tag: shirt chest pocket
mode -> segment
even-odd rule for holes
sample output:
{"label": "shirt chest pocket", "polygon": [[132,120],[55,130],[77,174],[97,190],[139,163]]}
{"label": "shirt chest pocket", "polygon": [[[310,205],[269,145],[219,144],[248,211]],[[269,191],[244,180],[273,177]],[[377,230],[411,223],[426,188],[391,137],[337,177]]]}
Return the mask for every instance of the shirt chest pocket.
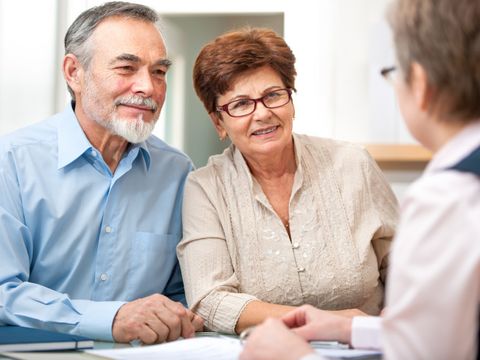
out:
{"label": "shirt chest pocket", "polygon": [[127,282],[130,291],[140,297],[147,296],[156,293],[161,293],[164,289],[171,275],[177,261],[175,250],[181,236],[174,234],[159,234],[144,232],[137,232],[131,241],[131,249],[129,259],[129,269],[127,277]]}

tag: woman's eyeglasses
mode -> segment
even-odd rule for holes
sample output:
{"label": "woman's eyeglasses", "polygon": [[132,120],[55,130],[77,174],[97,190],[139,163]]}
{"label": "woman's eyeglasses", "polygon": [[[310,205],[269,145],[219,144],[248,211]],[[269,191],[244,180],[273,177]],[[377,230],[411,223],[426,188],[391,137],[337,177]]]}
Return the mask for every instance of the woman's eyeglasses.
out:
{"label": "woman's eyeglasses", "polygon": [[235,100],[224,105],[217,106],[216,110],[226,112],[229,116],[234,117],[241,117],[249,115],[253,113],[256,109],[257,103],[260,102],[267,108],[271,109],[281,107],[285,105],[290,102],[291,98],[292,89],[287,88],[283,89],[279,89],[272,91],[261,97],[256,99],[251,99],[247,98],[243,99]]}

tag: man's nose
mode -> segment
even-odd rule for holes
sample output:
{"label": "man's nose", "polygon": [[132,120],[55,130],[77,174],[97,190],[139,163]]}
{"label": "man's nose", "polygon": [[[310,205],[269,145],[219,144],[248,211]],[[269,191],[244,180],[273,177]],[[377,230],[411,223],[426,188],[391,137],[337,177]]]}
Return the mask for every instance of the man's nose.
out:
{"label": "man's nose", "polygon": [[132,91],[136,93],[140,93],[145,96],[147,96],[147,97],[152,95],[154,89],[154,85],[152,80],[152,76],[149,71],[145,69],[145,70],[140,71],[135,75],[134,79],[134,83],[132,87]]}

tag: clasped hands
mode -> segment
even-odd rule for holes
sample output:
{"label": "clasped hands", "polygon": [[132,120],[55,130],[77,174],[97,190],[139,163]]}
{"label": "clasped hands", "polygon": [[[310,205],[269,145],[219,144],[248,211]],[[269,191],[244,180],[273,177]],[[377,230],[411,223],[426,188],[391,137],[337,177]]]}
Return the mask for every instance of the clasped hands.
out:
{"label": "clasped hands", "polygon": [[279,319],[271,318],[265,320],[263,324],[258,326],[249,334],[248,338],[245,342],[243,351],[240,356],[240,360],[264,360],[268,359],[283,360],[288,360],[299,359],[315,351],[309,346],[308,341],[313,340],[334,340],[350,344],[352,317],[365,314],[358,310],[354,309],[339,311],[326,311],[318,309],[310,305],[304,305],[288,313]]}
{"label": "clasped hands", "polygon": [[127,343],[136,340],[144,344],[150,344],[159,343],[176,340],[180,337],[187,338],[193,337],[196,331],[202,330],[203,326],[203,320],[181,304],[171,300],[165,296],[159,294],[155,294],[125,304],[120,307],[113,321],[112,330],[113,337],[116,342]]}

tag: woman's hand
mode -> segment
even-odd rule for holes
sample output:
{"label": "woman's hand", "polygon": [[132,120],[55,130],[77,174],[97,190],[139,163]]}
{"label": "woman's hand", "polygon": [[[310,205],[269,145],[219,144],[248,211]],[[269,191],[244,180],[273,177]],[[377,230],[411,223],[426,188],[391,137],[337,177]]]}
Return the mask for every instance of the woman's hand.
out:
{"label": "woman's hand", "polygon": [[283,360],[298,359],[314,351],[309,345],[307,341],[312,340],[333,340],[347,343],[351,343],[351,332],[352,316],[366,315],[360,311],[355,309],[338,311],[326,311],[318,309],[310,305],[304,305],[289,312],[280,319],[275,319],[269,318],[261,325],[255,328],[246,341],[244,349],[240,357],[241,360],[252,359],[258,360],[275,359]]}
{"label": "woman's hand", "polygon": [[355,316],[369,316],[369,315],[362,311],[358,309],[347,309],[343,310],[337,310],[327,311],[333,314],[342,316],[350,318],[352,318]]}
{"label": "woman's hand", "polygon": [[310,305],[304,305],[287,314],[281,319],[285,325],[293,330],[296,334],[301,336],[304,340],[334,340],[349,344],[351,341],[351,331],[352,317],[364,313],[360,311],[347,310],[338,312],[332,311],[326,311],[318,309]]}
{"label": "woman's hand", "polygon": [[306,355],[315,352],[304,339],[288,329],[286,325],[279,319],[269,318],[263,324],[256,327],[246,340],[243,351],[240,355],[240,360],[265,360],[269,359],[282,360],[297,360]]}

